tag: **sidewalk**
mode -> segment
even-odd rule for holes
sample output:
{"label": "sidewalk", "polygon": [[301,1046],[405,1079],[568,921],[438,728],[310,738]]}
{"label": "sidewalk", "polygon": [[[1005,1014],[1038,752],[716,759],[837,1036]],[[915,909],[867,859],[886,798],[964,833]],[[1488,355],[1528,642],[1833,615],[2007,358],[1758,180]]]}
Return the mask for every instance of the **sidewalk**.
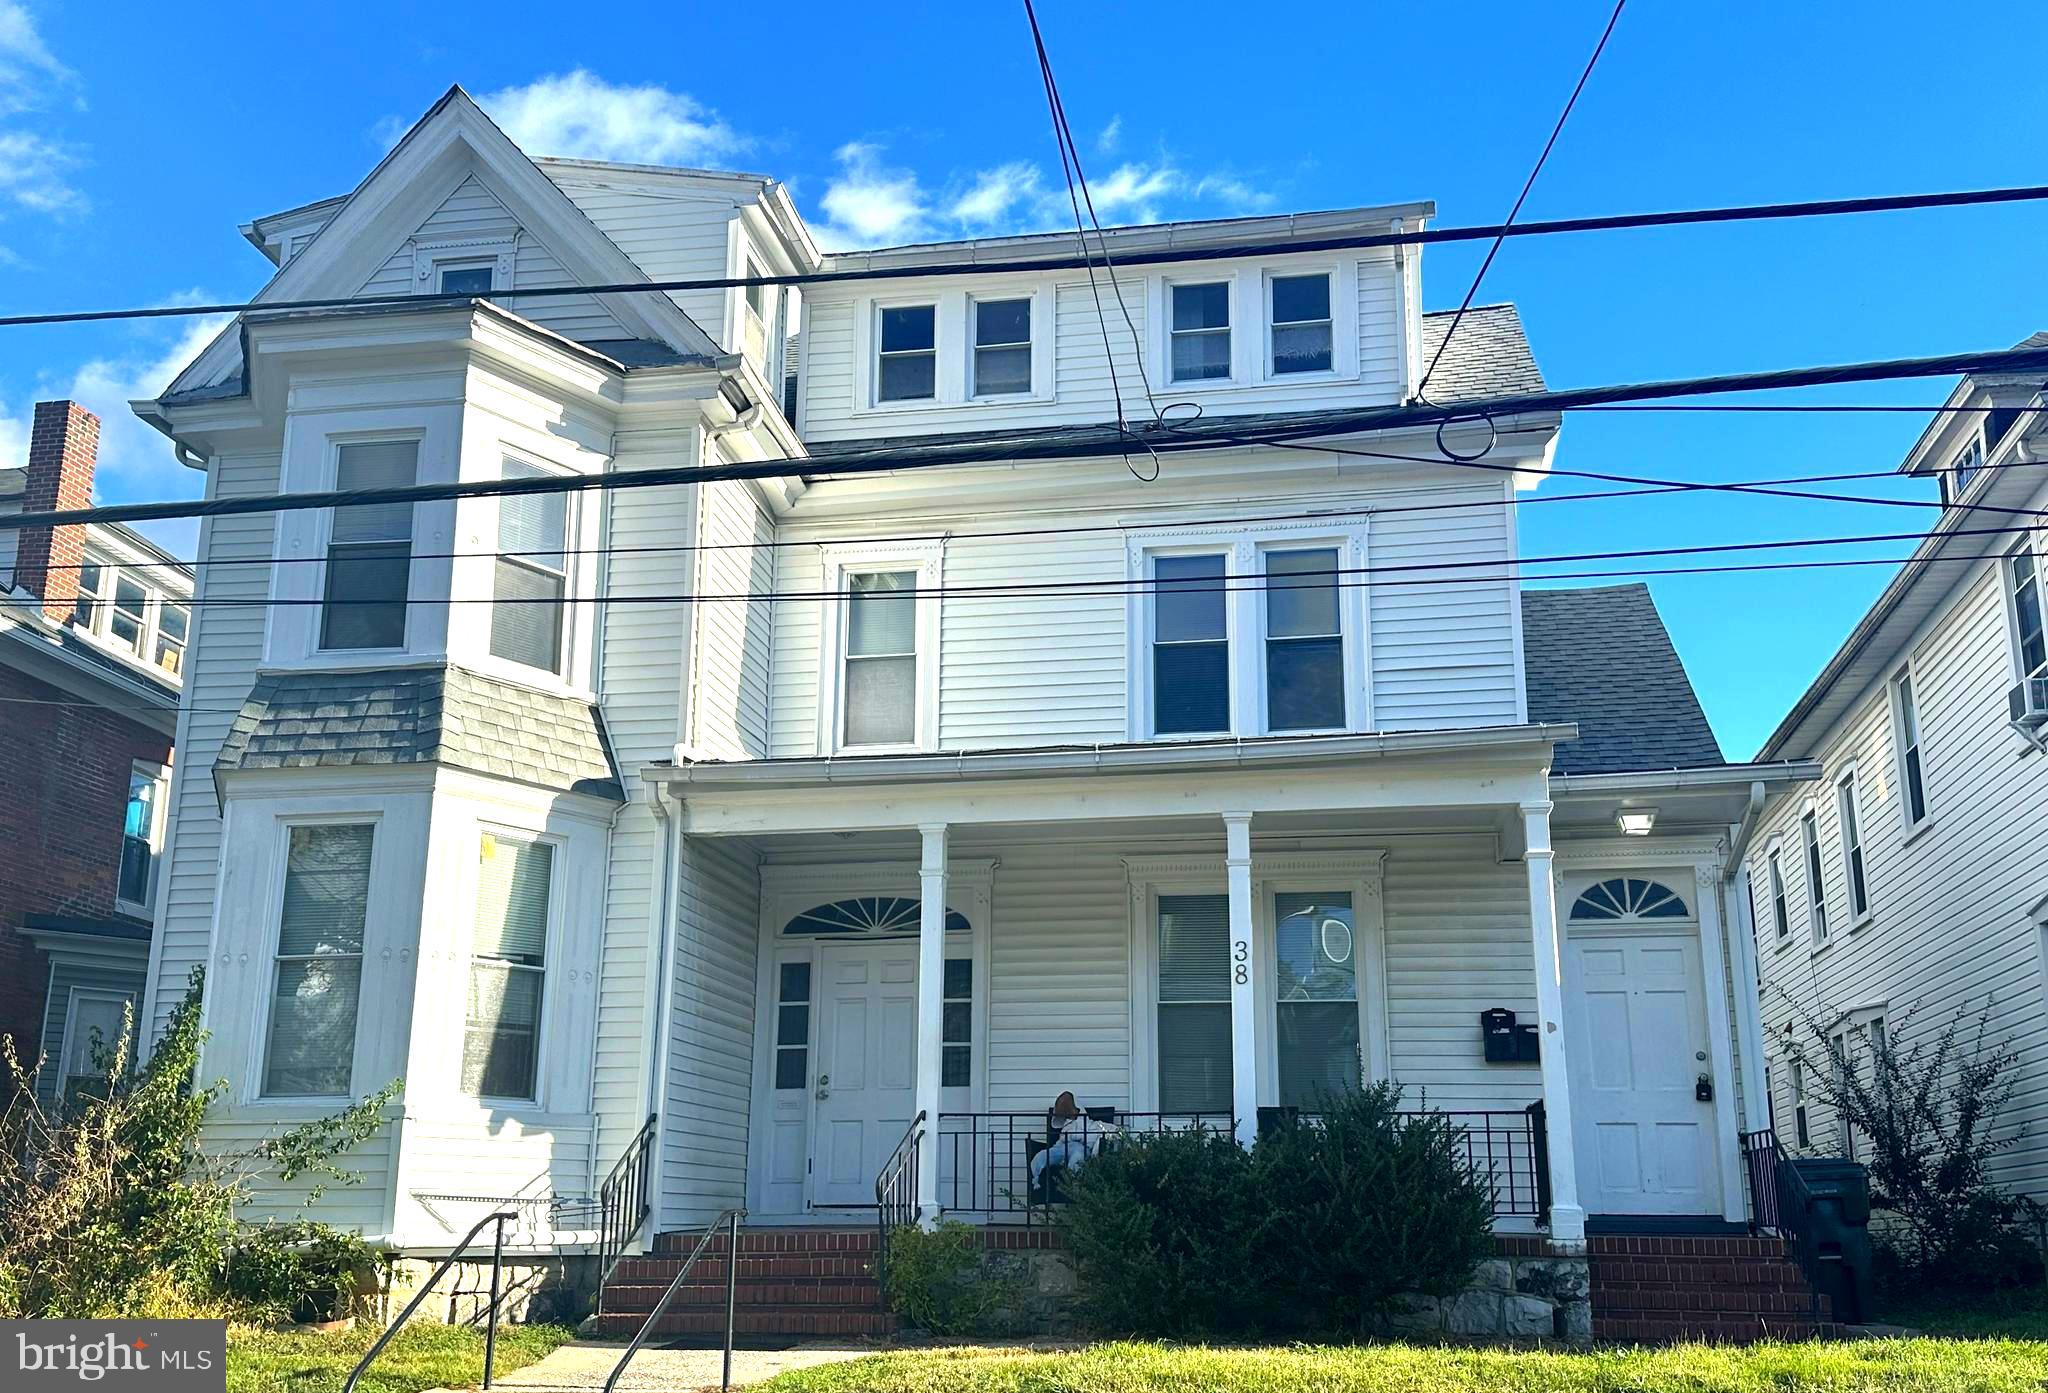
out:
{"label": "sidewalk", "polygon": [[[530,1393],[580,1393],[601,1388],[626,1346],[617,1342],[576,1341],[554,1350],[540,1361],[494,1380],[493,1387]],[[667,1349],[648,1347],[637,1353],[617,1388],[635,1393],[680,1393],[719,1388],[723,1355],[720,1349]],[[735,1387],[761,1382],[785,1371],[858,1358],[879,1352],[881,1347],[870,1343],[826,1340],[799,1344],[783,1350],[734,1350],[732,1379]]]}

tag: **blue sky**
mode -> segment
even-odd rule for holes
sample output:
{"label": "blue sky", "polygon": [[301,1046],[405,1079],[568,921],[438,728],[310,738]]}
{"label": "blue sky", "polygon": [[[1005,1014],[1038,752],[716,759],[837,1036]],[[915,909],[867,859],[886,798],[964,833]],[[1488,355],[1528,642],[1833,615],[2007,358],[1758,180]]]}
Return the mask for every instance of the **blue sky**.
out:
{"label": "blue sky", "polygon": [[[22,311],[244,297],[269,268],[235,231],[248,218],[347,190],[451,81],[477,92],[531,151],[747,168],[787,179],[803,211],[842,245],[1044,226],[1057,165],[1021,7],[961,4],[782,7],[613,5],[566,23],[560,6],[204,6],[168,22],[121,22],[106,7],[0,0],[0,304]],[[1297,210],[1432,197],[1445,224],[1503,216],[1606,18],[1606,3],[1295,6],[1274,25],[1243,4],[1111,5],[1045,0],[1041,18],[1098,197],[1118,220]],[[1964,27],[1907,4],[1638,4],[1626,14],[1524,214],[1527,218],[2048,181],[2037,77],[2048,38],[2034,6],[1977,4]],[[1496,261],[1481,298],[1517,301],[1547,379],[1562,386],[2003,346],[2048,325],[2039,258],[2048,207],[2017,207],[1513,241]],[[1749,756],[1883,585],[1887,568],[1652,579],[1652,588],[1729,756]],[[1557,462],[1567,467],[1721,480],[1893,467],[1922,427],[1918,416],[1584,415],[1567,422]],[[0,462],[17,460],[31,401],[77,394],[109,418],[102,501],[188,495],[199,485],[118,403],[159,389],[191,345],[190,323],[0,331]],[[1524,554],[1912,529],[1930,515],[1901,509],[1696,495],[1524,506]],[[1477,248],[1431,248],[1423,261],[1427,304],[1454,306],[1478,260]],[[1806,400],[1938,402],[1946,382],[1807,394]],[[1857,491],[1925,498],[1926,487],[1886,481]]]}

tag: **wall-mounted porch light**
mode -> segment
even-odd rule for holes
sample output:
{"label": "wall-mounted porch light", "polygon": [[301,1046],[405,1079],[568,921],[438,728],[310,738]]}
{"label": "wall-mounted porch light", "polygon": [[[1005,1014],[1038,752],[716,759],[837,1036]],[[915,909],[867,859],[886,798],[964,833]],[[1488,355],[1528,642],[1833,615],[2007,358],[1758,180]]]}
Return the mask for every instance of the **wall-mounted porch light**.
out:
{"label": "wall-mounted porch light", "polygon": [[1630,836],[1648,836],[1653,828],[1657,811],[1654,807],[1624,807],[1617,813],[1617,823],[1621,833]]}

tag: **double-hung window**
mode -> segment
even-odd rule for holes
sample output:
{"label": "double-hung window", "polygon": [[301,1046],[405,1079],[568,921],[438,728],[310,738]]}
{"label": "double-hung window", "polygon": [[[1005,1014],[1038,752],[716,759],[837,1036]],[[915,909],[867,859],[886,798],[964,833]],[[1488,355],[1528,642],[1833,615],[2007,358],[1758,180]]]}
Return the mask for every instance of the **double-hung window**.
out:
{"label": "double-hung window", "polygon": [[1161,734],[1227,734],[1231,729],[1231,669],[1226,588],[1227,555],[1216,553],[1199,555],[1164,555],[1153,558],[1154,591],[1151,672],[1155,732]]}
{"label": "double-hung window", "polygon": [[1780,852],[1774,847],[1767,856],[1767,873],[1775,936],[1778,941],[1783,942],[1789,937],[1789,924],[1786,889],[1782,869]]}
{"label": "double-hung window", "polygon": [[1894,728],[1904,820],[1910,829],[1925,820],[1928,810],[1925,790],[1919,718],[1911,672],[1901,672],[1892,681]]}
{"label": "double-hung window", "polygon": [[1228,896],[1221,894],[1162,894],[1157,897],[1158,1000],[1157,1010],[1158,1106],[1164,1114],[1219,1113],[1228,1116],[1233,1108]]}
{"label": "double-hung window", "polygon": [[[570,502],[564,492],[501,496],[498,502],[498,556],[495,560],[490,652],[497,657],[554,673],[561,673],[568,580],[566,548]],[[519,460],[506,459],[502,476],[508,479],[547,477],[550,472]]]}
{"label": "double-hung window", "polygon": [[538,1043],[542,1013],[554,859],[553,845],[484,832],[481,843],[461,1081],[462,1092],[474,1097],[528,1100],[536,1098]]}
{"label": "double-hung window", "polygon": [[918,616],[917,571],[906,570],[848,573],[846,602],[842,743],[847,746],[912,744],[917,738],[919,672],[917,649]]}
{"label": "double-hung window", "polygon": [[1274,900],[1277,1078],[1280,1105],[1314,1109],[1328,1096],[1359,1089],[1365,1076],[1360,1025],[1356,930],[1350,891],[1314,893],[1279,893]]}
{"label": "double-hung window", "polygon": [[2048,635],[2044,635],[2043,579],[2038,559],[2027,542],[2023,541],[2007,555],[2007,578],[2019,673],[2022,680],[2048,675]]}
{"label": "double-hung window", "polygon": [[174,675],[180,673],[189,630],[189,606],[166,601],[160,604],[156,639],[153,660],[158,667]]}
{"label": "double-hung window", "polygon": [[877,340],[876,397],[879,402],[933,400],[936,396],[936,305],[884,307],[878,311]]}
{"label": "double-hung window", "polygon": [[1274,276],[1269,281],[1270,309],[1270,373],[1278,375],[1329,371],[1333,365],[1333,325],[1331,311],[1331,276],[1321,272],[1307,275]]}
{"label": "double-hung window", "polygon": [[122,843],[117,882],[117,901],[146,916],[150,910],[162,825],[163,776],[155,765],[132,764],[123,822]]}
{"label": "double-hung window", "polygon": [[[399,649],[405,646],[414,506],[410,503],[388,502],[341,507],[334,509],[326,556],[320,648],[328,650]],[[416,480],[419,444],[417,440],[341,444],[338,453],[335,488],[346,491],[411,486]]]}
{"label": "double-hung window", "polygon": [[73,608],[72,623],[88,631],[96,631],[99,609],[106,596],[106,587],[110,578],[110,569],[97,562],[86,561],[80,565],[78,592]]}
{"label": "double-hung window", "polygon": [[117,573],[113,590],[113,603],[107,622],[107,634],[111,640],[138,656],[142,656],[147,622],[148,592],[144,586],[124,573]]}
{"label": "double-hung window", "polygon": [[973,395],[980,397],[1023,394],[1032,392],[1032,300],[1023,298],[1004,300],[983,300],[974,302]]}
{"label": "double-hung window", "polygon": [[374,834],[370,823],[290,826],[262,1088],[267,1096],[347,1096],[351,1091]]}
{"label": "double-hung window", "polygon": [[1344,728],[1346,724],[1346,689],[1338,571],[1339,552],[1335,547],[1265,552],[1267,726],[1272,732]]}
{"label": "double-hung window", "polygon": [[1230,379],[1232,366],[1230,315],[1231,286],[1229,282],[1170,285],[1170,380],[1176,382]]}
{"label": "double-hung window", "polygon": [[1826,943],[1829,935],[1822,871],[1822,861],[1816,812],[1808,811],[1801,818],[1801,835],[1809,908],[1809,923],[1811,938],[1815,944]]}
{"label": "double-hung window", "polygon": [[1865,861],[1861,843],[1859,798],[1856,776],[1853,771],[1838,780],[1837,795],[1843,863],[1852,921],[1861,920],[1869,911]]}

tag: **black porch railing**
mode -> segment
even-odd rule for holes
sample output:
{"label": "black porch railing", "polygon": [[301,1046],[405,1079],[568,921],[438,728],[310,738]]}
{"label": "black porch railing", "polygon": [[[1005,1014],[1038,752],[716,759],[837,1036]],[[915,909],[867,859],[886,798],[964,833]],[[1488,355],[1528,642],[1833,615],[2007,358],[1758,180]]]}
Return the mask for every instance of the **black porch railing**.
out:
{"label": "black porch railing", "polygon": [[651,1114],[599,1188],[597,1204],[600,1303],[603,1288],[651,1212],[652,1161],[658,1121]]}
{"label": "black porch railing", "polygon": [[1811,1230],[1812,1191],[1771,1128],[1738,1134],[1748,1193],[1751,1234],[1782,1238],[1788,1254],[1801,1269],[1811,1293],[1813,1319],[1819,1320],[1822,1313],[1821,1292],[1826,1281]]}
{"label": "black porch railing", "polygon": [[921,1110],[911,1122],[878,1175],[876,1185],[878,1221],[877,1277],[886,1282],[891,1237],[897,1228],[917,1223],[918,1217],[919,1159],[927,1116]]}

